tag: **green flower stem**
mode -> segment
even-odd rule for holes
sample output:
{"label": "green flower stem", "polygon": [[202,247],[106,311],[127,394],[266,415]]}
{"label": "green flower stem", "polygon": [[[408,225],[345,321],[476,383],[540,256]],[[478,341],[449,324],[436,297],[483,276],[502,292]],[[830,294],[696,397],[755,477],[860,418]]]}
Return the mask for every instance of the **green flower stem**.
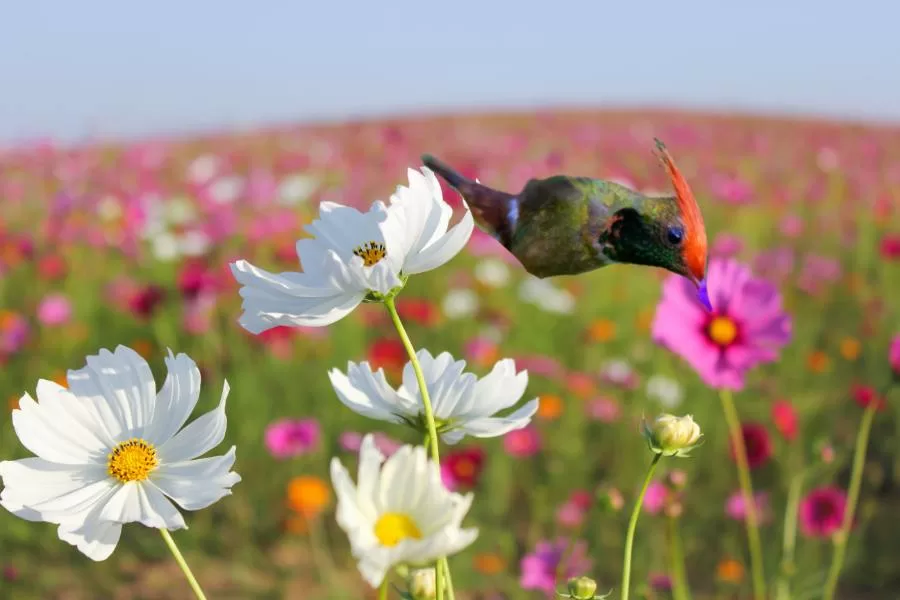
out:
{"label": "green flower stem", "polygon": [[827,577],[822,600],[833,600],[839,577],[843,564],[850,532],[855,514],[855,510],[858,502],[866,456],[869,436],[877,408],[877,402],[871,402],[864,412],[860,425],[856,443],[847,503],[841,528],[834,538],[834,544],[832,560]]}
{"label": "green flower stem", "polygon": [[[394,326],[408,355],[416,377],[423,403],[432,459],[436,465],[440,466],[439,441],[430,397],[421,367],[417,358],[415,350],[404,327],[396,308],[394,297],[388,297],[384,301]],[[436,600],[443,600],[444,594],[444,570],[449,573],[445,558],[438,561],[435,571]],[[449,595],[453,599],[453,591],[448,584]],[[443,563],[445,569],[440,568]]]}
{"label": "green flower stem", "polygon": [[635,532],[637,523],[645,495],[662,454],[655,453],[647,472],[643,485],[632,512],[629,522],[626,538],[624,554],[624,561],[622,577],[621,592],[620,596],[621,600],[628,600],[629,596],[632,552]]}
{"label": "green flower stem", "polygon": [[194,575],[167,529],[159,529],[160,532],[165,542],[184,574],[190,586],[198,600],[206,600],[206,597]]}
{"label": "green flower stem", "polygon": [[444,573],[446,583],[448,600],[455,600],[455,594],[453,586],[452,579],[448,560],[445,556],[439,560],[438,564],[438,568],[442,568]]}
{"label": "green flower stem", "polygon": [[800,472],[792,478],[789,487],[783,527],[783,545],[781,566],[776,593],[776,600],[790,600],[790,580],[793,576],[796,567],[794,563],[799,509],[805,472]]}
{"label": "green flower stem", "polygon": [[684,554],[679,528],[679,521],[677,517],[668,517],[669,533],[670,555],[671,564],[670,568],[673,581],[673,600],[690,600],[691,596],[689,588],[685,569]]}
{"label": "green flower stem", "polygon": [[378,600],[387,600],[388,596],[388,587],[389,589],[388,581],[388,577],[386,574],[379,588],[378,595]]}
{"label": "green flower stem", "polygon": [[732,442],[734,446],[738,475],[746,513],[746,527],[747,531],[754,596],[755,600],[766,600],[766,586],[762,558],[763,557],[758,525],[758,519],[747,457],[746,449],[740,424],[733,400],[731,390],[721,388],[719,395]]}

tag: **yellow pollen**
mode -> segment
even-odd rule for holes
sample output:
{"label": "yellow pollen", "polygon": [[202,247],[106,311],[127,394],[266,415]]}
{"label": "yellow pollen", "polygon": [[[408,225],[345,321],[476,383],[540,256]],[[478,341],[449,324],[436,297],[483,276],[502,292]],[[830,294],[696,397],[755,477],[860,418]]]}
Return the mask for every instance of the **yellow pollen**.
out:
{"label": "yellow pollen", "polygon": [[153,445],[140,438],[133,438],[117,445],[108,456],[108,464],[107,468],[108,474],[123,483],[134,481],[142,481],[148,478],[151,472],[156,469],[159,463],[156,450]]}
{"label": "yellow pollen", "polygon": [[708,335],[712,341],[721,346],[727,346],[731,344],[737,336],[737,327],[733,320],[727,317],[721,316],[717,316],[711,322],[708,327]]}
{"label": "yellow pollen", "polygon": [[374,530],[376,537],[383,546],[392,547],[406,539],[421,539],[422,535],[416,524],[409,516],[399,513],[385,513],[378,520],[375,525]]}
{"label": "yellow pollen", "polygon": [[364,266],[368,267],[376,264],[386,257],[386,249],[384,244],[374,241],[370,241],[352,250],[354,255],[361,257],[364,261]]}

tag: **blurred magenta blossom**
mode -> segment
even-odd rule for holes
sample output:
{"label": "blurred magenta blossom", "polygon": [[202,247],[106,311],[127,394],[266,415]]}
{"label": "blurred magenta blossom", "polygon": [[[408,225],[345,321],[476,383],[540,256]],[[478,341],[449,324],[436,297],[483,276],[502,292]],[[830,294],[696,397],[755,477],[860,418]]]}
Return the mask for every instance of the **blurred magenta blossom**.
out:
{"label": "blurred magenta blossom", "polygon": [[529,425],[521,429],[510,431],[503,438],[503,446],[505,451],[511,456],[518,458],[526,458],[536,455],[541,449],[541,441],[539,433],[533,426]]}
{"label": "blurred magenta blossom", "polygon": [[847,499],[844,491],[831,485],[811,490],[801,502],[799,509],[799,519],[801,532],[807,537],[829,537],[838,531],[842,524],[847,505]]}
{"label": "blurred magenta blossom", "polygon": [[[521,562],[521,570],[520,585],[524,590],[541,590],[551,598],[555,597],[555,590],[563,585],[570,578],[582,575],[589,572],[592,564],[587,554],[587,543],[582,540],[572,542],[564,538],[559,538],[552,542],[544,540],[538,542],[534,550],[524,556]],[[565,564],[560,564],[564,556],[567,556]],[[557,581],[557,571],[560,577]],[[570,551],[569,544],[573,544]]]}
{"label": "blurred magenta blossom", "polygon": [[274,458],[285,459],[301,456],[316,451],[320,445],[321,431],[320,426],[317,420],[313,418],[305,419],[282,419],[267,426],[264,436],[266,447]]}
{"label": "blurred magenta blossom", "polygon": [[[743,521],[747,516],[746,505],[742,493],[738,490],[731,494],[727,499],[725,505],[725,512],[728,517],[737,520]],[[759,524],[765,524],[771,521],[771,513],[769,507],[769,496],[768,492],[756,492],[754,495],[754,501],[757,518]]]}
{"label": "blurred magenta blossom", "polygon": [[43,324],[49,326],[57,326],[65,324],[70,320],[72,312],[71,303],[65,295],[56,293],[45,296],[38,305],[37,310],[37,318]]}

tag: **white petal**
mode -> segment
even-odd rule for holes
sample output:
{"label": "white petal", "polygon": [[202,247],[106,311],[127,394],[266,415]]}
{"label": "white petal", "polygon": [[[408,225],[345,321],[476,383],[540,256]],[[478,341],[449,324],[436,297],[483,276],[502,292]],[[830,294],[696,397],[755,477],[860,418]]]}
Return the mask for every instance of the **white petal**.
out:
{"label": "white petal", "polygon": [[474,227],[474,222],[471,212],[467,210],[461,221],[436,241],[417,254],[409,257],[404,267],[404,273],[409,274],[416,274],[435,269],[445,264],[463,249],[470,238]]}
{"label": "white petal", "polygon": [[226,401],[230,388],[226,379],[223,384],[223,389],[218,406],[207,413],[203,414],[158,448],[160,462],[166,464],[181,462],[193,459],[207,452],[221,443],[226,432],[227,418],[225,412]]}
{"label": "white petal", "polygon": [[527,426],[538,407],[538,399],[533,399],[506,417],[482,417],[461,424],[459,428],[467,434],[476,437],[496,437],[517,429]]}
{"label": "white petal", "polygon": [[354,549],[358,549],[362,545],[372,544],[374,540],[374,535],[372,527],[377,516],[370,498],[365,500],[359,495],[350,478],[349,474],[337,458],[333,458],[331,464],[331,477],[337,500],[336,520],[339,525],[347,534]]}
{"label": "white petal", "polygon": [[[335,368],[329,372],[329,377],[336,394],[341,402],[353,411],[370,418],[396,423],[403,422],[395,413],[400,411],[400,405],[396,401],[396,392],[389,386],[384,375],[383,370],[379,369],[377,373],[373,373],[367,362],[360,365],[350,363],[348,367],[349,377]],[[393,405],[394,411],[390,411]]]}
{"label": "white petal", "polygon": [[174,464],[162,465],[152,476],[153,483],[164,493],[186,510],[198,510],[208,506],[231,493],[230,488],[241,480],[240,476],[230,470],[234,463],[236,449],[233,445],[226,455],[200,459]]}
{"label": "white petal", "polygon": [[381,506],[377,504],[377,494],[381,468],[386,456],[378,449],[373,434],[367,434],[362,441],[359,454],[358,474],[357,478],[358,500],[360,507],[364,514],[376,514]]}
{"label": "white petal", "polygon": [[381,508],[390,512],[411,513],[425,494],[428,488],[426,484],[429,470],[429,463],[423,447],[404,446],[387,459],[381,471],[381,478],[379,488],[379,496],[381,500]]}
{"label": "white petal", "polygon": [[167,377],[157,398],[154,419],[145,429],[145,439],[156,446],[160,445],[171,439],[184,424],[196,405],[200,392],[201,374],[196,364],[188,355],[181,353],[174,355],[170,349],[165,360],[168,371]]}
{"label": "white petal", "polygon": [[61,540],[76,546],[81,552],[94,561],[102,561],[108,558],[116,548],[121,534],[121,524],[107,521],[100,520],[95,513],[82,523],[61,525],[58,529],[58,535]]}
{"label": "white petal", "polygon": [[100,520],[121,523],[138,522],[148,527],[159,529],[177,529],[186,527],[183,517],[167,498],[152,483],[142,482],[131,482],[120,486],[116,493],[102,508],[98,517]]}
{"label": "white petal", "polygon": [[[76,398],[59,386],[42,380],[38,385],[39,397],[43,396],[42,403],[37,403],[27,393],[19,400],[19,408],[12,411],[12,421],[16,434],[23,446],[36,455],[52,462],[71,465],[86,464],[102,459],[106,449],[100,438],[105,439],[105,435],[99,436],[82,424],[82,420],[86,421],[97,430],[101,430],[99,423],[90,421],[84,410],[88,403],[83,399]],[[66,406],[66,402],[71,402],[71,406]]]}
{"label": "white petal", "polygon": [[389,568],[393,565],[386,565],[375,560],[369,556],[363,556],[358,563],[358,569],[364,580],[373,588],[378,588],[381,584]]}
{"label": "white petal", "polygon": [[477,383],[475,387],[476,404],[471,416],[489,416],[499,411],[510,407],[520,400],[524,394],[528,383],[528,375],[526,370],[516,373],[514,360],[510,359],[505,359],[497,362],[491,372]]}
{"label": "white petal", "polygon": [[[108,478],[102,466],[64,465],[53,463],[40,458],[26,458],[21,460],[0,462],[0,476],[5,487],[0,495],[0,504],[9,510],[29,520],[39,520],[58,523],[81,514],[103,500],[115,485]],[[24,509],[35,511],[35,515]]]}

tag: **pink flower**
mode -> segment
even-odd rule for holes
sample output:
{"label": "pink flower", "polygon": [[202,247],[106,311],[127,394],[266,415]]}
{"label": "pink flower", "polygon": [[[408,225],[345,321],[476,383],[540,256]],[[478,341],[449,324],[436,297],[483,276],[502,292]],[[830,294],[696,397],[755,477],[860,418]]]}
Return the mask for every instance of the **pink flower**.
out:
{"label": "pink flower", "polygon": [[642,509],[648,513],[654,515],[659,513],[664,507],[668,494],[668,490],[665,484],[655,481],[650,483],[645,494]]}
{"label": "pink flower", "polygon": [[[560,564],[569,546],[569,541],[564,538],[560,538],[553,542],[547,541],[538,541],[534,551],[523,557],[520,566],[521,570],[520,585],[525,590],[541,590],[550,598],[555,597],[555,589],[570,578],[582,575],[589,571],[592,563],[587,555],[587,546],[583,540],[575,542],[564,564]],[[557,571],[559,571],[559,581],[557,581]]]}
{"label": "pink flower", "polygon": [[619,403],[614,399],[607,397],[597,397],[586,404],[586,412],[588,417],[594,420],[606,423],[615,422],[619,418],[621,411]]}
{"label": "pink flower", "polygon": [[516,363],[520,368],[529,372],[529,376],[538,375],[549,378],[557,378],[562,376],[564,369],[557,359],[548,356],[534,355],[528,356],[520,356],[515,358]]}
{"label": "pink flower", "polygon": [[900,379],[900,334],[897,334],[894,338],[890,346],[889,353],[889,365],[895,377]]}
{"label": "pink flower", "polygon": [[[772,456],[773,452],[772,443],[768,431],[761,423],[749,422],[741,425],[741,427],[748,465],[752,469],[760,467],[766,464]],[[734,445],[729,439],[730,453],[733,461],[736,455]]]}
{"label": "pink flower", "polygon": [[810,491],[801,502],[799,509],[800,528],[803,534],[809,537],[829,537],[840,529],[845,514],[847,501],[846,495],[843,490],[835,487],[822,487]]}
{"label": "pink flower", "polygon": [[72,312],[71,305],[67,297],[62,294],[49,294],[42,299],[37,308],[37,318],[43,324],[49,326],[56,326],[65,324],[70,320]]}
{"label": "pink flower", "polygon": [[274,422],[267,427],[264,434],[266,447],[275,458],[283,459],[301,456],[316,450],[320,442],[321,432],[319,424],[314,418],[297,420],[293,419],[285,419]]}
{"label": "pink flower", "polygon": [[740,205],[749,203],[753,201],[753,191],[751,185],[737,176],[720,175],[713,176],[710,186],[714,194],[726,202],[733,205]]}
{"label": "pink flower", "polygon": [[[742,494],[739,490],[729,496],[725,505],[725,511],[727,516],[733,519],[742,521],[746,519],[746,505]],[[761,524],[770,520],[771,515],[769,511],[769,496],[767,492],[757,492],[754,496],[754,500],[757,518]]]}
{"label": "pink flower", "polygon": [[558,508],[556,512],[556,521],[562,526],[574,529],[580,527],[583,523],[592,502],[591,494],[583,489],[572,493],[569,499]]}
{"label": "pink flower", "polygon": [[667,278],[663,286],[663,294],[652,325],[652,334],[655,341],[684,358],[698,373],[705,383],[711,387],[742,390],[746,372],[757,364],[776,361],[779,349],[791,339],[791,319],[783,310],[780,294],[770,283],[754,277],[746,266],[732,259],[711,259],[708,270],[709,295],[713,310],[708,313],[697,298],[695,286],[684,278],[674,275]]}
{"label": "pink flower", "polygon": [[722,258],[735,256],[741,252],[744,246],[742,239],[735,235],[727,233],[721,233],[716,237],[711,246],[710,253],[712,255],[722,257]]}
{"label": "pink flower", "polygon": [[533,456],[539,452],[541,448],[541,442],[540,437],[536,429],[531,426],[520,429],[511,431],[503,437],[503,446],[505,451],[511,456],[518,458],[525,458]]}
{"label": "pink flower", "polygon": [[[339,444],[342,449],[349,452],[358,453],[361,447],[362,440],[364,436],[359,432],[348,431],[339,435]],[[403,445],[401,443],[380,432],[375,432],[373,435],[376,447],[386,456],[390,456],[399,449]]]}
{"label": "pink flower", "polygon": [[0,360],[9,355],[14,354],[24,346],[28,338],[30,329],[27,321],[21,314],[8,310],[0,309]]}
{"label": "pink flower", "polygon": [[796,411],[791,403],[786,400],[778,400],[773,403],[771,410],[771,418],[776,428],[783,437],[788,441],[792,441],[797,437],[798,431],[798,417]]}
{"label": "pink flower", "polygon": [[795,215],[786,215],[780,222],[779,227],[782,234],[790,238],[796,238],[803,232],[804,223],[802,219]]}
{"label": "pink flower", "polygon": [[483,470],[486,457],[485,451],[481,447],[474,446],[466,448],[455,449],[442,456],[441,467],[441,477],[446,488],[450,490],[456,490],[461,488],[470,489],[476,486]]}

